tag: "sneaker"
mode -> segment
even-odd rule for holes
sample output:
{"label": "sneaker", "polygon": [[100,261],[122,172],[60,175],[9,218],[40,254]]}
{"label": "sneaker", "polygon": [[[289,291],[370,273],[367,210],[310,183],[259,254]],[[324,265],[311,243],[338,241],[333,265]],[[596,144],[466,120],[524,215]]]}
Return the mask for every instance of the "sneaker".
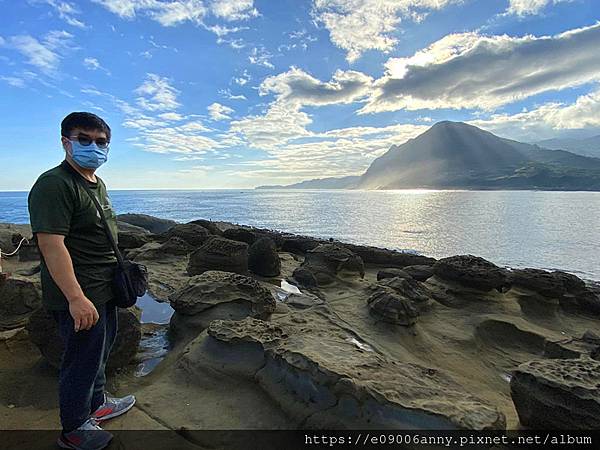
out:
{"label": "sneaker", "polygon": [[78,428],[67,433],[62,432],[59,438],[58,437],[57,444],[62,448],[80,450],[98,450],[103,449],[109,444],[113,437],[113,435],[107,431],[103,430],[94,419],[90,418]]}
{"label": "sneaker", "polygon": [[132,394],[122,398],[116,398],[105,395],[105,401],[91,416],[96,422],[102,422],[124,414],[132,408],[136,400]]}

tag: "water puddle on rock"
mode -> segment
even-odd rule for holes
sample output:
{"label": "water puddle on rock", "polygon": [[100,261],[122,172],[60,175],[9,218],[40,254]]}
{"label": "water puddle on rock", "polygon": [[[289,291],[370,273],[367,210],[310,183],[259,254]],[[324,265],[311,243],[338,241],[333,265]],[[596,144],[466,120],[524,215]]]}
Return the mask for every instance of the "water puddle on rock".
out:
{"label": "water puddle on rock", "polygon": [[139,298],[136,304],[142,311],[141,319],[142,327],[142,336],[136,358],[138,364],[135,371],[135,376],[141,377],[149,374],[156,367],[169,351],[171,347],[168,336],[169,321],[174,311],[168,302],[159,302],[153,298],[150,294],[146,294]]}

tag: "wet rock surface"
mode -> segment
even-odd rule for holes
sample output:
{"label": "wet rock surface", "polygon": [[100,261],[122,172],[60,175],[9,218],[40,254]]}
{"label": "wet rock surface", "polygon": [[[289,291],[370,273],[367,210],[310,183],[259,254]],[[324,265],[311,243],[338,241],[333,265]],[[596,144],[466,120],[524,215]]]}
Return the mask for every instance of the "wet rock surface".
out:
{"label": "wet rock surface", "polygon": [[140,247],[131,250],[127,253],[127,257],[136,261],[164,259],[171,257],[183,257],[191,253],[194,249],[194,247],[184,240],[178,237],[173,236],[164,242],[151,242]]}

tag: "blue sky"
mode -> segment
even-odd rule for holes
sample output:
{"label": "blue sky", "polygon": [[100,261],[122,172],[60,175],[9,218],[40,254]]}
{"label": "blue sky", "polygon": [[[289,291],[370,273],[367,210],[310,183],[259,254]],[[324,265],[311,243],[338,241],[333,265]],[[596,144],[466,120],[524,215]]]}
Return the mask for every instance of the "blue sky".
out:
{"label": "blue sky", "polygon": [[28,190],[40,173],[63,160],[58,131],[61,119],[69,112],[87,110],[102,115],[114,131],[108,163],[98,171],[111,188],[246,188],[264,184],[286,184],[312,178],[358,174],[391,146],[418,135],[438,120],[463,120],[510,138],[532,141],[561,136],[588,136],[600,133],[600,3],[594,0],[176,0],[32,0],[22,1],[0,0],[5,19],[0,34],[0,190]]}

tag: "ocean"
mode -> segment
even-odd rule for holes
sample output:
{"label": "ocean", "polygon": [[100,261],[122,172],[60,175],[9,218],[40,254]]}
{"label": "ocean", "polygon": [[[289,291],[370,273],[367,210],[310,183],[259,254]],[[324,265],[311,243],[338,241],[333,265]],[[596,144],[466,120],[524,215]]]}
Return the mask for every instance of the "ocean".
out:
{"label": "ocean", "polygon": [[[565,270],[587,279],[600,280],[600,192],[497,191],[442,191],[420,190],[383,191],[327,190],[155,190],[133,191],[109,191],[116,213],[143,213],[184,222],[200,218],[233,222],[362,244],[412,251],[439,258],[457,254],[472,254],[483,257],[501,266]],[[0,192],[0,222],[28,223],[27,192]]]}

